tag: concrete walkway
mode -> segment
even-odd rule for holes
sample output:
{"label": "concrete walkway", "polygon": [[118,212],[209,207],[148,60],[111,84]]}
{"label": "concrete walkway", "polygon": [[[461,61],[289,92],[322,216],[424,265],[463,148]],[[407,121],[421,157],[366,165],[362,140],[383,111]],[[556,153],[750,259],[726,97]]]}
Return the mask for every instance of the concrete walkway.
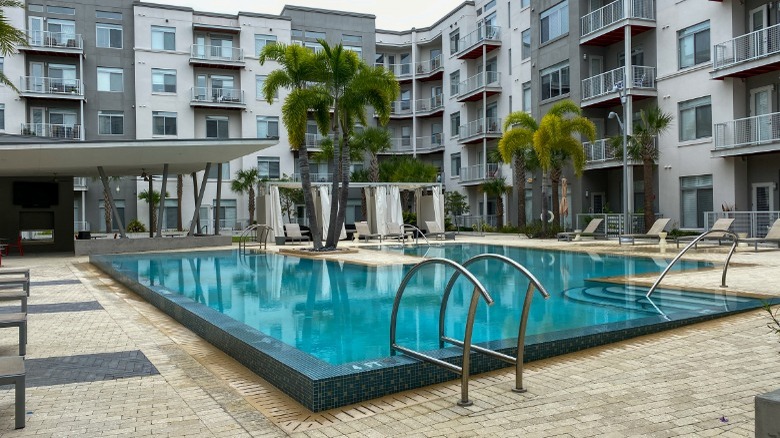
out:
{"label": "concrete walkway", "polygon": [[[27,428],[13,431],[13,388],[0,386],[0,436],[181,436],[412,437],[522,436],[526,437],[641,436],[753,436],[753,396],[780,387],[780,340],[765,327],[770,320],[763,310],[739,315],[528,364],[525,377],[528,393],[511,393],[514,374],[508,369],[475,377],[470,392],[474,406],[458,408],[459,382],[455,381],[321,413],[311,413],[201,339],[89,265],[84,258],[27,256],[3,258],[3,267],[30,267],[32,271],[28,350]],[[761,250],[755,253],[744,248],[735,255],[728,276],[729,289],[748,293],[780,296],[777,273],[780,266],[780,250]],[[663,285],[691,288],[719,289],[723,249],[696,251],[695,258],[712,260],[719,268],[692,273],[670,275]],[[555,247],[586,252],[632,252],[673,256],[661,253],[657,245],[618,246],[613,242],[563,242],[524,240],[514,237],[516,245]],[[16,355],[18,337],[14,329],[0,330],[0,355]],[[512,239],[499,235],[478,238],[503,244]],[[654,278],[636,278],[631,281],[651,283]],[[367,258],[381,256],[365,252]]]}

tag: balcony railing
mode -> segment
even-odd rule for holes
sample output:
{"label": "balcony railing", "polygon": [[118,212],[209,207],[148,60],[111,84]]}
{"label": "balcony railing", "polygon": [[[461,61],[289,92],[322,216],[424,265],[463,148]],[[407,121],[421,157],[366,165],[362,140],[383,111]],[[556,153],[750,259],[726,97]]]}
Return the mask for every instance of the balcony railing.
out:
{"label": "balcony railing", "polygon": [[489,26],[481,26],[474,30],[458,41],[458,49],[456,53],[460,53],[465,51],[485,40],[498,40],[500,37],[500,27],[488,25]]}
{"label": "balcony railing", "polygon": [[81,125],[77,124],[53,124],[31,123],[23,123],[21,126],[21,134],[24,135],[64,139],[77,140],[81,139]]}
{"label": "balcony railing", "polygon": [[323,135],[318,133],[314,134],[308,132],[305,136],[305,141],[307,148],[320,148],[323,140],[328,139],[332,139],[334,138],[333,134]]}
{"label": "balcony railing", "polygon": [[479,119],[460,126],[459,136],[461,140],[476,136],[487,134],[501,134],[501,118],[489,117],[486,124],[484,119]]}
{"label": "balcony railing", "polygon": [[21,85],[20,89],[22,93],[70,95],[83,95],[82,81],[79,79],[69,79],[31,76],[23,76],[21,79]]}
{"label": "balcony railing", "polygon": [[191,102],[198,102],[223,103],[240,104],[245,104],[244,91],[240,89],[226,88],[192,87],[191,92]]}
{"label": "balcony railing", "polygon": [[722,43],[714,45],[713,54],[714,52],[713,68],[717,70],[748,62],[771,55],[780,54],[780,23],[773,26],[743,35]]}
{"label": "balcony railing", "polygon": [[36,48],[45,48],[72,49],[83,50],[83,40],[82,35],[66,32],[32,31],[27,31],[27,41],[30,46]]}
{"label": "balcony railing", "polygon": [[499,176],[498,172],[499,168],[499,164],[495,163],[487,163],[486,170],[482,164],[473,165],[461,168],[460,179],[461,182],[467,182],[480,181]]}
{"label": "balcony railing", "polygon": [[391,102],[391,115],[412,115],[412,104],[410,100],[400,100]]}
{"label": "balcony railing", "polygon": [[395,75],[397,79],[402,79],[406,77],[411,77],[412,73],[412,63],[402,63],[400,64],[390,64],[385,67]]}
{"label": "balcony railing", "polygon": [[720,149],[737,148],[747,146],[769,143],[780,143],[780,112],[761,115],[734,120],[722,123],[718,123],[714,125],[715,137],[715,148]]}
{"label": "balcony railing", "polygon": [[209,45],[193,44],[191,47],[191,59],[214,61],[239,62],[244,60],[243,48],[234,47],[228,47]]}
{"label": "balcony railing", "polygon": [[[333,173],[310,173],[310,180],[313,182],[329,182],[333,180]],[[301,173],[295,173],[291,176],[294,182],[301,182]]]}
{"label": "balcony railing", "polygon": [[437,70],[442,67],[441,58],[441,54],[429,60],[417,62],[415,71],[419,75],[425,75]]}
{"label": "balcony railing", "polygon": [[395,153],[411,153],[413,150],[412,140],[411,137],[396,137],[391,139],[391,148],[386,152]]}
{"label": "balcony railing", "polygon": [[443,148],[444,146],[442,133],[434,133],[427,136],[417,137],[416,142],[416,150],[419,152],[425,152],[432,151]]}
{"label": "balcony railing", "polygon": [[418,113],[423,112],[428,112],[444,108],[443,107],[443,97],[442,93],[437,95],[429,98],[423,99],[419,99],[415,101],[415,108]]}
{"label": "balcony railing", "polygon": [[583,37],[595,32],[599,31],[624,19],[638,19],[655,20],[653,0],[617,0],[586,15],[581,18],[581,36]]}
{"label": "balcony railing", "polygon": [[480,73],[460,82],[458,86],[458,96],[463,96],[474,92],[486,86],[500,86],[500,72],[489,71]]}
{"label": "balcony railing", "polygon": [[592,143],[588,142],[583,143],[586,159],[586,163],[596,163],[614,160],[615,156],[613,150],[609,146],[609,139],[600,139]]}
{"label": "balcony railing", "polygon": [[[619,68],[582,80],[582,100],[591,99],[611,93],[615,93],[625,82],[625,67],[619,67]],[[643,66],[636,66],[631,66],[631,75],[628,82],[629,88],[646,89],[654,90],[656,88],[655,79],[655,67]]]}

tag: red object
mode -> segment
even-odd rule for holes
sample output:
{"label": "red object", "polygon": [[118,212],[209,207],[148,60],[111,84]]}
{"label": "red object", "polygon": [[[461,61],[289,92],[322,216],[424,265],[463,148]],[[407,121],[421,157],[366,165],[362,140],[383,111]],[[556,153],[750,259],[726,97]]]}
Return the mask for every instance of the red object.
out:
{"label": "red object", "polygon": [[9,255],[11,247],[12,248],[17,248],[19,252],[19,253],[22,257],[24,254],[21,235],[18,235],[17,238],[16,242],[12,243],[8,243],[5,247],[5,255]]}

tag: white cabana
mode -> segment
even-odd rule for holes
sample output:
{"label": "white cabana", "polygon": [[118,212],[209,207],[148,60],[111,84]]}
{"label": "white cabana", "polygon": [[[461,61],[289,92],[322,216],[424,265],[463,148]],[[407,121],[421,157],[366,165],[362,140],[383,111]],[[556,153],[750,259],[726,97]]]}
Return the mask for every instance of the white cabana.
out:
{"label": "white cabana", "polygon": [[284,237],[285,233],[283,225],[283,220],[279,190],[275,185],[270,188],[270,202],[266,205],[267,211],[267,216],[269,220],[269,226],[273,227],[275,237]]}
{"label": "white cabana", "polygon": [[[318,187],[320,202],[320,221],[322,225],[322,236],[327,236],[330,220],[331,205],[330,188],[327,186],[323,185]],[[344,225],[342,223],[342,227],[339,238],[344,240],[346,237],[346,230]]]}
{"label": "white cabana", "polygon": [[432,189],[432,199],[433,205],[434,221],[441,226],[441,230],[445,229],[444,225],[443,204],[443,200],[441,194],[441,186],[433,186]]}
{"label": "white cabana", "polygon": [[383,185],[376,187],[375,191],[374,202],[376,212],[375,216],[376,222],[376,233],[383,235],[387,235],[387,221],[388,217],[387,212],[387,201],[388,197],[387,192],[387,187]]}
{"label": "white cabana", "polygon": [[404,221],[403,220],[402,208],[399,187],[394,185],[389,187],[387,198],[387,223],[397,225],[392,229],[400,229],[403,225]]}

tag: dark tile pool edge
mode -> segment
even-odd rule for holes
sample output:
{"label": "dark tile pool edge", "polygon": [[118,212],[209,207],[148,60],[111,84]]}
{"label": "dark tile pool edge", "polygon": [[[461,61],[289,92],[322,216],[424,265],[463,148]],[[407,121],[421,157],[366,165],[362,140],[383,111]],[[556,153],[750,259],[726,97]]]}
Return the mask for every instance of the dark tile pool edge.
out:
{"label": "dark tile pool edge", "polygon": [[[458,378],[455,374],[442,368],[401,355],[374,360],[338,365],[330,365],[205,306],[177,294],[161,292],[142,285],[126,275],[115,270],[111,263],[98,256],[90,256],[91,263],[142,297],[150,303],[312,411],[317,412],[451,380]],[[755,305],[716,314],[696,314],[678,315],[681,319],[669,321],[659,315],[635,320],[584,329],[563,331],[527,337],[524,358],[526,362],[544,359],[738,313],[758,308]],[[506,363],[485,355],[471,353],[471,375],[508,367]],[[451,348],[428,353],[452,363],[460,364],[462,357],[459,349]],[[489,347],[510,355],[516,355],[516,340],[489,342]]]}

